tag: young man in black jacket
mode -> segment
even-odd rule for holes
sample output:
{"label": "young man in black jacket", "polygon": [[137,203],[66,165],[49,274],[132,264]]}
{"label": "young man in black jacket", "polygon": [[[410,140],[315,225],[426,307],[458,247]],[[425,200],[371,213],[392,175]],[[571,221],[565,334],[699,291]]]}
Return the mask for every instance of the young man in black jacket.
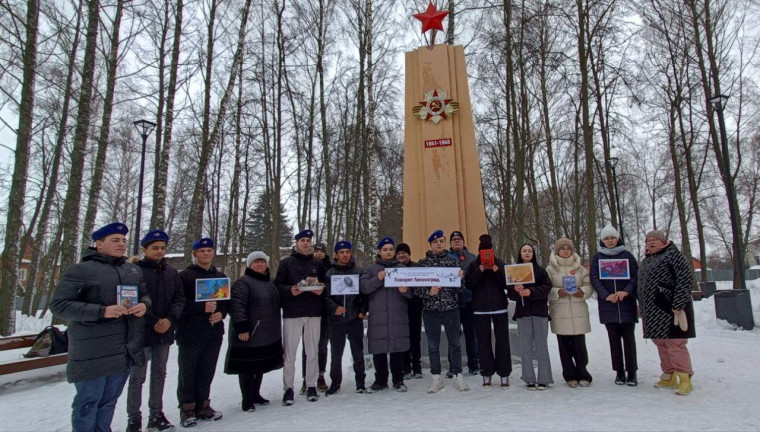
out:
{"label": "young man in black jacket", "polygon": [[325,290],[321,288],[314,290],[300,290],[301,286],[305,287],[324,286],[325,274],[323,263],[313,256],[311,241],[314,233],[306,228],[295,235],[296,243],[289,257],[284,258],[279,264],[275,284],[280,292],[283,311],[283,346],[285,353],[283,376],[284,393],[282,403],[285,407],[294,404],[294,391],[295,359],[299,342],[302,337],[307,359],[306,372],[307,400],[313,402],[319,399],[316,387],[318,375],[318,344],[320,336],[320,324],[324,306]]}
{"label": "young man in black jacket", "polygon": [[[150,299],[145,288],[142,273],[139,268],[125,260],[127,226],[116,221],[93,232],[91,237],[96,246],[84,252],[81,262],[68,267],[60,279],[51,300],[50,309],[56,317],[69,321],[68,327],[69,349],[68,353],[67,380],[76,386],[76,394],[73,401],[71,423],[74,432],[110,430],[116,404],[129,375],[131,365],[142,366],[145,362],[143,349],[144,315],[150,307]],[[119,293],[131,293],[133,305],[127,308],[119,298]]]}
{"label": "young man in black jacket", "polygon": [[[421,341],[422,319],[423,304],[421,298],[416,296],[408,299],[408,317],[410,337],[410,348],[406,355],[404,363],[404,380],[415,379],[423,379],[421,364]],[[399,243],[396,247],[396,259],[403,265],[407,267],[415,267],[419,265],[411,259],[411,251],[409,245],[405,243]]]}
{"label": "young man in black jacket", "polygon": [[[325,392],[327,396],[335,394],[340,390],[342,382],[342,358],[347,338],[348,339],[352,356],[357,393],[366,393],[365,380],[365,369],[363,347],[364,326],[363,319],[367,315],[368,307],[368,299],[366,295],[358,293],[359,285],[359,276],[363,269],[356,264],[352,252],[352,244],[344,240],[337,242],[334,248],[335,257],[330,269],[327,271],[326,278],[329,294],[327,301],[327,309],[329,316],[329,335],[331,350],[330,388]],[[347,287],[354,288],[358,294],[347,294],[338,289]],[[334,276],[341,284],[335,285],[331,283]],[[355,282],[352,278],[344,279],[349,276],[355,276]]]}
{"label": "young man in black jacket", "polygon": [[219,353],[223,341],[224,325],[222,321],[227,313],[228,301],[216,301],[196,302],[196,279],[227,278],[225,274],[217,270],[212,263],[215,255],[214,242],[209,238],[202,238],[195,241],[192,246],[192,255],[195,262],[179,273],[184,295],[187,300],[179,320],[177,332],[179,374],[177,394],[181,410],[181,423],[183,427],[191,427],[196,425],[198,420],[218,420],[222,418],[222,413],[213,409],[210,405],[210,389],[214,376]]}
{"label": "young man in black jacket", "polygon": [[167,420],[163,412],[163,395],[167,363],[170,347],[174,342],[176,327],[185,304],[185,300],[178,271],[169,265],[164,258],[166,253],[169,236],[162,230],[152,230],[145,235],[141,241],[144,258],[136,263],[142,270],[147,291],[152,303],[152,308],[145,316],[145,328],[144,351],[147,364],[131,369],[127,396],[128,432],[141,432],[142,418],[140,410],[142,398],[142,388],[146,378],[148,360],[151,364],[149,400],[148,405],[150,411],[147,432],[160,432],[173,430],[174,426]]}

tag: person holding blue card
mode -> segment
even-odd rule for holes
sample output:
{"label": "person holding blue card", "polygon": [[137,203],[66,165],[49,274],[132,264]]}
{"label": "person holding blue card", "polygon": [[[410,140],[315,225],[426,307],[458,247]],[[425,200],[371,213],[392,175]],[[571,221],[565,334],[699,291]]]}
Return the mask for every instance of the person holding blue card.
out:
{"label": "person holding blue card", "polygon": [[[620,385],[637,386],[637,365],[635,335],[635,326],[638,321],[637,312],[637,279],[638,267],[636,259],[626,248],[617,230],[609,224],[600,231],[600,246],[597,253],[591,261],[590,280],[597,294],[599,306],[599,320],[607,329],[611,353],[612,367],[616,372],[615,384]],[[599,264],[612,259],[622,261],[627,260],[628,265],[624,266],[626,271],[613,272]]]}
{"label": "person holding blue card", "polygon": [[177,396],[179,400],[181,424],[184,428],[195,426],[198,420],[216,421],[222,418],[222,412],[214,410],[210,405],[210,389],[214,376],[224,333],[224,325],[222,321],[227,314],[228,301],[192,301],[196,296],[196,279],[224,278],[228,277],[213,265],[215,254],[215,244],[212,238],[200,238],[192,244],[193,263],[180,273],[183,291],[186,301],[178,323],[177,334],[179,373]]}
{"label": "person holding blue card", "polygon": [[[587,369],[588,355],[585,340],[585,334],[591,331],[588,307],[586,301],[594,292],[589,280],[589,272],[582,264],[580,256],[574,252],[574,246],[571,240],[567,238],[561,238],[556,241],[547,269],[552,283],[552,287],[549,297],[549,306],[551,329],[557,336],[560,355],[563,371],[563,377],[570,388],[589,387],[593,378]],[[573,279],[574,283],[567,281],[565,277]],[[565,288],[570,287],[570,292]]]}

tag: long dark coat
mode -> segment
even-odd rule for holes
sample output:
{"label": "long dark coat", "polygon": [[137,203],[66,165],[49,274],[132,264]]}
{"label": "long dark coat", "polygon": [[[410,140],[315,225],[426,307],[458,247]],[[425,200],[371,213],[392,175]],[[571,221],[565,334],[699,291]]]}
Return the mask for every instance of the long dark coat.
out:
{"label": "long dark coat", "polygon": [[[592,285],[597,293],[599,317],[601,323],[638,323],[637,310],[637,300],[638,262],[629,251],[625,250],[615,255],[606,255],[600,252],[595,255],[591,262],[590,271],[590,280]],[[627,259],[629,263],[630,280],[621,280],[599,279],[599,259]],[[629,294],[624,300],[614,303],[606,301],[606,297],[618,291],[625,291]]]}
{"label": "long dark coat", "polygon": [[[247,268],[245,274],[234,283],[231,289],[231,296],[229,308],[231,327],[225,366],[225,374],[244,374],[262,373],[281,368],[283,364],[282,331],[280,312],[280,294],[270,279],[269,271],[265,274],[257,273]],[[248,341],[241,341],[238,336],[244,333],[252,334]]]}
{"label": "long dark coat", "polygon": [[[646,255],[639,268],[638,279],[639,296],[642,312],[644,338],[659,339],[671,339],[692,338],[696,336],[694,324],[694,313],[691,295],[692,287],[692,273],[687,259],[671,241],[662,251]],[[686,311],[688,328],[685,332],[675,325],[673,309]]]}
{"label": "long dark coat", "polygon": [[369,296],[369,314],[367,335],[369,352],[373,354],[404,352],[409,350],[410,344],[407,305],[407,299],[412,297],[411,288],[404,294],[400,293],[397,288],[386,288],[383,281],[378,279],[377,274],[386,268],[403,266],[395,258],[390,261],[384,261],[378,258],[375,263],[364,269],[360,277],[360,292]]}
{"label": "long dark coat", "polygon": [[54,315],[69,322],[68,329],[69,346],[68,351],[67,378],[69,382],[79,382],[128,372],[131,363],[141,367],[145,362],[143,348],[145,324],[145,318],[126,315],[116,318],[103,318],[105,306],[117,305],[117,285],[137,285],[139,302],[145,303],[150,310],[151,303],[144,285],[142,272],[138,266],[126,262],[124,257],[117,258],[104,255],[91,248],[84,252],[81,262],[68,267],[60,279],[51,300],[50,308]]}

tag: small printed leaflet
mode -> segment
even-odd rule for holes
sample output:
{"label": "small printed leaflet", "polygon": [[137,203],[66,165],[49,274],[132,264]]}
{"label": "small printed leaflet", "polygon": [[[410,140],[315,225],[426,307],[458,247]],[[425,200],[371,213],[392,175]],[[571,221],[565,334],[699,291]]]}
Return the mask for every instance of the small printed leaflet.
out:
{"label": "small printed leaflet", "polygon": [[517,264],[505,265],[505,272],[507,285],[528,284],[535,283],[535,276],[533,272],[533,265],[530,263],[524,263],[522,264]]}
{"label": "small printed leaflet", "polygon": [[195,302],[201,302],[223,300],[230,300],[230,278],[203,278],[201,279],[196,279],[196,293]]}
{"label": "small printed leaflet", "polygon": [[599,259],[599,279],[616,279],[629,280],[630,276],[629,263],[628,259]]}
{"label": "small printed leaflet", "polygon": [[494,253],[493,249],[484,249],[480,250],[480,254],[481,264],[485,269],[491,269],[495,264],[495,260]]}
{"label": "small printed leaflet", "polygon": [[459,276],[460,267],[397,267],[395,268],[387,268],[384,283],[384,287],[429,287],[433,286],[446,287],[461,287],[461,279]]}
{"label": "small printed leaflet", "polygon": [[330,295],[355,295],[359,294],[359,275],[332,275],[330,283]]}
{"label": "small printed leaflet", "polygon": [[575,276],[563,276],[562,281],[563,279],[563,285],[564,289],[567,293],[572,294],[576,293],[578,289]]}
{"label": "small printed leaflet", "polygon": [[138,304],[138,285],[117,285],[117,303],[126,309],[128,309]]}

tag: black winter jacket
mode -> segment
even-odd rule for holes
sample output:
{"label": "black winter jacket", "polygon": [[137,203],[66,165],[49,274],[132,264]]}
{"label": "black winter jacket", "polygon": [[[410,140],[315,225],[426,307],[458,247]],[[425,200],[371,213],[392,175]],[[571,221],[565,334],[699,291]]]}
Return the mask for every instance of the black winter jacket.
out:
{"label": "black winter jacket", "polygon": [[545,317],[549,318],[548,309],[548,296],[551,291],[552,284],[548,274],[544,268],[533,262],[533,272],[537,283],[522,285],[529,290],[531,294],[527,297],[521,297],[516,291],[513,284],[508,287],[508,294],[509,298],[515,301],[515,311],[513,316],[513,320],[525,317]]}
{"label": "black winter jacket", "polygon": [[[600,323],[638,323],[637,295],[638,267],[637,260],[629,251],[625,250],[615,255],[608,255],[598,252],[591,261],[590,270],[590,281],[597,294]],[[626,280],[620,280],[600,279],[599,259],[628,259],[630,279]],[[618,291],[626,291],[629,295],[622,300],[615,303],[609,302],[605,298]]]}
{"label": "black winter jacket", "polygon": [[323,263],[312,256],[314,254],[304,255],[298,252],[294,248],[289,256],[280,262],[274,282],[280,293],[283,312],[283,318],[318,317],[322,316],[327,295],[327,290],[323,290],[321,294],[317,295],[313,292],[304,292],[297,296],[292,295],[291,287],[310,276],[316,274],[319,282],[325,283],[325,271]]}
{"label": "black winter jacket", "polygon": [[[271,281],[269,271],[265,274],[257,273],[250,269],[246,269],[244,275],[233,284],[231,291],[231,297],[229,309],[232,328],[229,340],[230,346],[248,346],[255,347],[268,345],[282,339],[282,330],[280,312],[280,296],[278,291]],[[253,336],[246,342],[240,341],[237,335],[253,332]]]}
{"label": "black winter jacket", "polygon": [[[224,332],[224,321],[212,325],[209,321],[210,313],[205,312],[205,302],[195,302],[195,287],[196,279],[213,278],[226,278],[226,274],[217,270],[213,265],[207,270],[195,264],[191,264],[179,274],[182,284],[183,293],[186,301],[178,323],[176,337],[178,343],[222,339]],[[217,301],[216,311],[222,313],[223,319],[228,314],[228,300]]]}
{"label": "black winter jacket", "polygon": [[139,302],[146,304],[149,311],[151,303],[146,290],[142,273],[139,267],[126,261],[124,257],[115,258],[98,253],[95,249],[90,248],[84,252],[81,262],[68,267],[60,279],[51,300],[50,308],[54,315],[69,322],[68,328],[69,348],[68,355],[67,378],[69,382],[79,382],[105,376],[127,373],[131,363],[141,366],[145,363],[143,345],[145,318],[126,315],[116,318],[104,318],[105,306],[117,305],[117,285],[137,285]]}
{"label": "black winter jacket", "polygon": [[[160,344],[173,343],[174,341],[177,324],[184,308],[185,298],[182,289],[182,284],[178,271],[166,263],[165,258],[157,262],[144,258],[136,263],[142,270],[148,295],[151,299],[152,309],[145,314],[145,340],[144,344],[146,347]],[[171,327],[164,334],[159,334],[153,329],[158,320],[165,318],[170,321]]]}
{"label": "black winter jacket", "polygon": [[504,310],[508,308],[508,301],[506,291],[506,280],[504,270],[504,262],[499,259],[494,260],[499,270],[495,272],[491,269],[485,269],[481,273],[480,268],[480,258],[478,255],[476,259],[469,264],[465,272],[465,278],[467,281],[467,285],[472,292],[472,297],[471,306],[474,312],[492,312],[500,310]]}
{"label": "black winter jacket", "polygon": [[[335,260],[326,274],[326,282],[328,287],[329,295],[326,300],[327,306],[327,312],[330,323],[348,323],[360,318],[359,314],[366,314],[368,311],[368,296],[364,294],[352,295],[333,295],[331,291],[331,280],[332,276],[348,275],[360,275],[363,269],[355,263],[353,256],[350,263],[344,267]],[[335,311],[339,306],[346,307],[346,312],[341,315],[335,315]]]}

